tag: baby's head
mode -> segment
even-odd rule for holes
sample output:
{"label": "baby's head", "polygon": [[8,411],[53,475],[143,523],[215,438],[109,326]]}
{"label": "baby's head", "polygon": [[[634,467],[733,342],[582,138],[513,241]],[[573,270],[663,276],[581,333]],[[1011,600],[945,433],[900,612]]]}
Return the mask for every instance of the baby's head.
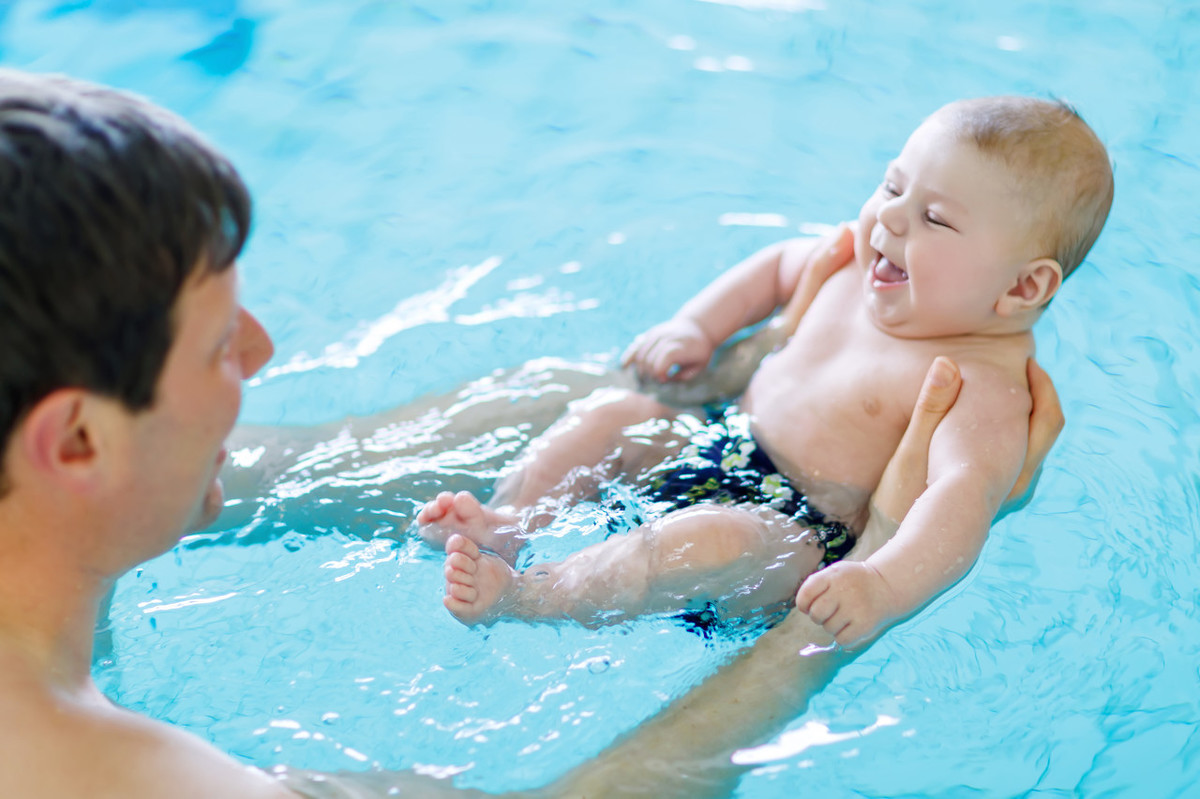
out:
{"label": "baby's head", "polygon": [[945,106],[934,115],[943,118],[963,141],[971,142],[985,155],[1003,162],[1018,184],[1029,216],[1030,234],[1045,254],[1055,259],[1062,267],[1064,280],[1083,261],[1106,221],[1113,197],[1113,177],[1107,152],[1095,133],[1068,104],[1021,97],[995,97],[959,101]]}
{"label": "baby's head", "polygon": [[876,323],[895,336],[926,337],[1028,329],[1065,278],[1080,264],[1103,228],[1112,200],[1112,172],[1104,146],[1077,113],[1062,103],[1019,97],[995,97],[954,102],[938,110],[912,134],[898,158],[889,165],[884,181],[861,210],[857,247],[858,258],[867,275],[865,288]]}

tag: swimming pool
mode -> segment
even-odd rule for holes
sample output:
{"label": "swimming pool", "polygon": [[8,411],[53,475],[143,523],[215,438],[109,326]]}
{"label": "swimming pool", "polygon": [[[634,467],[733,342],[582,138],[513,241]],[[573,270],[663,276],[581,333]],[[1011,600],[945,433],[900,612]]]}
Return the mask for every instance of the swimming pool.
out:
{"label": "swimming pool", "polygon": [[[67,72],[137,90],[184,114],[234,157],[257,197],[257,229],[243,261],[245,300],[276,336],[278,355],[247,393],[245,420],[259,424],[310,424],[411,403],[540,355],[601,362],[748,251],[800,228],[853,216],[910,130],[929,111],[958,96],[1006,92],[1053,93],[1075,102],[1111,148],[1118,186],[1113,215],[1087,266],[1072,278],[1038,329],[1040,360],[1055,378],[1069,418],[1032,507],[1001,522],[969,578],[848,666],[742,781],[742,797],[792,796],[800,785],[819,795],[1186,795],[1200,780],[1200,380],[1198,376],[1200,127],[1200,13],[1192,3],[1029,2],[983,10],[935,0],[889,4],[806,0],[483,2],[21,0],[0,6],[0,58],[8,65]],[[494,788],[534,784],[593,753],[713,667],[736,643],[708,644],[663,620],[604,630],[499,626],[486,633],[459,628],[440,608],[440,559],[404,535],[413,507],[446,479],[485,479],[487,459],[525,434],[505,429],[450,463],[415,454],[389,470],[349,470],[353,454],[332,445],[269,497],[231,509],[229,531],[196,537],[120,582],[113,608],[114,654],[96,666],[99,683],[118,701],[191,729],[249,762],[323,768],[418,767]]]}

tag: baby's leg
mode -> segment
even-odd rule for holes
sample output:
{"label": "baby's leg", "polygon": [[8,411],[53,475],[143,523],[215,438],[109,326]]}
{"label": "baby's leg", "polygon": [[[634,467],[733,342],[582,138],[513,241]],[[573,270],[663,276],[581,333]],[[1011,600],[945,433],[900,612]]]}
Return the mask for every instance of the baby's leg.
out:
{"label": "baby's leg", "polygon": [[[525,539],[525,535],[551,522],[565,503],[573,503],[595,496],[601,484],[619,474],[636,473],[665,457],[681,441],[669,424],[677,412],[647,396],[620,389],[602,389],[571,405],[570,412],[532,442],[498,482],[492,500],[484,506],[464,491],[456,495],[445,492],[427,504],[417,516],[421,537],[435,546],[444,545],[450,535],[459,534],[513,562]],[[657,419],[662,422],[647,427],[645,423]]]}
{"label": "baby's leg", "polygon": [[499,512],[481,503],[471,492],[461,491],[456,494],[447,491],[439,493],[435,499],[427,503],[417,515],[420,533],[428,543],[443,545],[449,553],[449,539],[456,535],[465,537],[479,546],[496,553],[508,563],[513,563],[524,541],[515,515],[508,512]]}
{"label": "baby's leg", "polygon": [[445,546],[447,554],[444,567],[446,583],[443,605],[457,618],[465,624],[488,623],[501,617],[510,603],[508,599],[518,575],[509,564],[500,558],[481,551],[473,541],[463,535],[453,534],[447,540]]}
{"label": "baby's leg", "polygon": [[802,580],[818,568],[824,551],[810,531],[783,515],[767,508],[702,504],[669,514],[624,536],[615,536],[578,552],[559,563],[539,564],[519,574],[498,558],[483,553],[463,538],[451,539],[446,567],[448,608],[464,623],[490,622],[503,617],[536,620],[573,619],[585,624],[611,623],[641,614],[677,610],[705,602],[715,602],[724,614],[749,617],[763,608],[792,600]]}

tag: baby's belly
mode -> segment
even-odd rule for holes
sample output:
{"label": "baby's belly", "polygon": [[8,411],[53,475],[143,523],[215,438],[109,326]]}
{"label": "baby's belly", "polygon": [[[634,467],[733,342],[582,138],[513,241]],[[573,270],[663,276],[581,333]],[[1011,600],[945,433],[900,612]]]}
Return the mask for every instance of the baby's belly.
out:
{"label": "baby's belly", "polygon": [[760,402],[748,391],[741,407],[751,415],[753,435],[783,475],[808,498],[809,504],[827,516],[859,529],[865,524],[869,499],[882,468],[874,463],[876,459],[856,446],[855,436],[837,436],[835,426],[825,425],[809,416],[797,418],[793,404],[785,411],[772,402]]}

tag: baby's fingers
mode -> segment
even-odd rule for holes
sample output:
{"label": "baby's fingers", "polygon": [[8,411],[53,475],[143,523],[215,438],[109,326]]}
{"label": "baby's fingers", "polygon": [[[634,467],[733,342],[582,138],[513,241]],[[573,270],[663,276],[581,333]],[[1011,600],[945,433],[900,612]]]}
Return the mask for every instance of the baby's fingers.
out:
{"label": "baby's fingers", "polygon": [[829,619],[833,617],[839,608],[839,603],[834,592],[828,591],[828,586],[824,581],[814,584],[811,578],[801,586],[796,599],[796,607],[810,617],[815,623],[824,626]]}
{"label": "baby's fingers", "polygon": [[623,355],[621,360],[622,366],[634,365],[640,373],[644,372],[645,363],[659,340],[652,330],[637,336],[631,343]]}
{"label": "baby's fingers", "polygon": [[643,338],[639,336],[632,341],[629,346],[625,349],[620,358],[619,363],[621,367],[627,367],[637,358]]}
{"label": "baby's fingers", "polygon": [[651,371],[654,377],[661,382],[674,379],[680,379],[684,370],[696,371],[696,365],[683,344],[674,340],[666,340],[658,343],[648,360],[651,366]]}
{"label": "baby's fingers", "polygon": [[795,605],[797,609],[806,614],[810,613],[812,603],[828,589],[828,581],[823,579],[824,575],[819,572],[810,576],[803,581],[795,597]]}
{"label": "baby's fingers", "polygon": [[862,626],[850,620],[837,619],[837,624],[826,625],[825,629],[832,635],[839,646],[849,649],[855,648],[863,643],[866,638],[865,632]]}
{"label": "baby's fingers", "polygon": [[671,341],[658,341],[647,353],[644,359],[642,372],[643,376],[649,376],[661,382],[665,381],[675,361],[674,357],[677,347]]}
{"label": "baby's fingers", "polygon": [[826,593],[813,602],[809,615],[813,622],[819,625],[841,646],[854,641],[858,638],[850,611]]}

